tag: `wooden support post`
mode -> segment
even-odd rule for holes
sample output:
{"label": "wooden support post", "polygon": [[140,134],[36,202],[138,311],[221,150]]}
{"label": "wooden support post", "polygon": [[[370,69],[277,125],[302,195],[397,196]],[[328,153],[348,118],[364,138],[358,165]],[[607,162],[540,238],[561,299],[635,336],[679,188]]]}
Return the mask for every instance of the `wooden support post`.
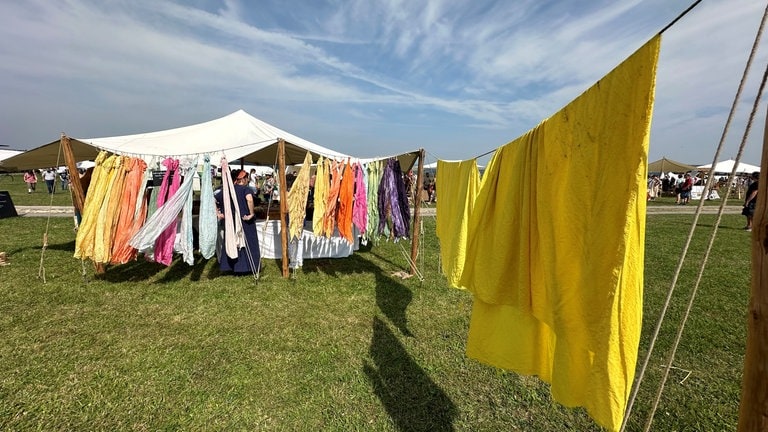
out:
{"label": "wooden support post", "polygon": [[768,186],[768,127],[767,121],[761,159],[761,168],[756,208],[754,213],[751,251],[752,267],[751,293],[748,314],[748,330],[738,427],[739,432],[768,431]]}
{"label": "wooden support post", "polygon": [[70,188],[73,199],[73,204],[76,210],[82,215],[84,205],[85,195],[76,164],[76,161],[71,146],[70,138],[62,133],[60,143],[65,160],[66,165],[69,171]]}
{"label": "wooden support post", "polygon": [[287,202],[285,152],[285,142],[281,137],[278,141],[278,178],[280,202],[280,218],[281,234],[282,256],[282,271],[283,277],[289,277],[288,241],[288,236],[287,215],[288,209]]}
{"label": "wooden support post", "polygon": [[[420,207],[420,196],[421,188],[418,183],[414,189],[415,191],[413,199],[414,204],[413,227],[412,232],[411,255],[411,263],[410,274],[412,275],[416,274],[416,260],[418,256],[418,252],[420,236],[420,226],[421,220]],[[419,149],[417,178],[419,183],[423,183],[423,175],[424,157],[425,153],[424,149]]]}

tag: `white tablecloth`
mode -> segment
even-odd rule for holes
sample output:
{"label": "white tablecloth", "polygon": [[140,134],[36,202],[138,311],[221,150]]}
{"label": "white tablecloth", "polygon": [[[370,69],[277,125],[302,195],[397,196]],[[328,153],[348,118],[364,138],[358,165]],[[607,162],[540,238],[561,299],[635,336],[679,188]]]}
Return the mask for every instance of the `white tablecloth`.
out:
{"label": "white tablecloth", "polygon": [[[341,258],[351,256],[359,247],[359,231],[353,226],[354,243],[350,244],[347,240],[340,236],[339,231],[335,230],[333,236],[329,238],[315,236],[312,230],[311,222],[307,221],[304,226],[303,234],[300,240],[289,241],[289,264],[291,268],[302,267],[304,259],[327,258]],[[279,220],[256,222],[257,231],[259,240],[261,257],[269,259],[282,259],[282,252]]]}

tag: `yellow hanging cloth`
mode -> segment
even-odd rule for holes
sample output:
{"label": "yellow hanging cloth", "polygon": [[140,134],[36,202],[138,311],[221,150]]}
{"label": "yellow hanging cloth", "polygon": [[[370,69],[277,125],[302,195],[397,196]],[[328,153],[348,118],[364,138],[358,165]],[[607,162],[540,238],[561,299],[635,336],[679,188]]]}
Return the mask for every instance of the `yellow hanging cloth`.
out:
{"label": "yellow hanging cloth", "polygon": [[312,162],[311,152],[307,152],[303,163],[293,184],[288,194],[289,220],[289,241],[296,238],[300,238],[303,232],[304,220],[306,216],[306,208],[309,189],[309,180]]}
{"label": "yellow hanging cloth", "polygon": [[480,178],[476,160],[453,162],[438,160],[436,191],[438,197],[451,197],[437,201],[437,207],[436,234],[440,241],[440,249],[442,270],[451,286],[458,287],[459,279],[462,273],[465,261],[467,234],[467,224],[479,189]]}
{"label": "yellow hanging cloth", "polygon": [[314,235],[318,237],[322,236],[324,228],[323,222],[326,205],[327,196],[327,192],[329,185],[328,164],[328,160],[320,156],[317,163],[314,190],[313,230]]}
{"label": "yellow hanging cloth", "polygon": [[329,170],[331,179],[329,188],[327,192],[326,205],[323,221],[323,235],[328,238],[332,237],[336,228],[336,217],[339,209],[338,200],[341,186],[343,162],[335,161],[331,164],[329,164]]}
{"label": "yellow hanging cloth", "polygon": [[467,261],[459,284],[474,292],[474,301],[467,345],[467,355],[491,365],[539,377],[551,383],[552,398],[566,406],[583,406],[597,423],[610,430],[619,430],[634,377],[641,326],[648,140],[651,122],[660,36],[655,37],[583,94],[523,136],[497,150],[485,172],[468,227]]}
{"label": "yellow hanging cloth", "polygon": [[101,208],[110,179],[111,168],[116,155],[109,156],[108,152],[102,151],[98,155],[94,161],[95,165],[91,181],[86,196],[83,210],[82,219],[77,231],[74,257],[82,259],[92,258],[94,250],[94,239],[99,215]]}

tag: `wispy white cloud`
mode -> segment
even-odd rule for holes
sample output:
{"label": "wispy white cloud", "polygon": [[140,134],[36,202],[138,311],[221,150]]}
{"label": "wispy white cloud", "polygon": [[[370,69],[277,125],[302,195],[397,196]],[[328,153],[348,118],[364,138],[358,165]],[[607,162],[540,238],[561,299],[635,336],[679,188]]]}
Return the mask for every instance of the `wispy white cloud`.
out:
{"label": "wispy white cloud", "polygon": [[[311,2],[288,10],[279,2],[252,3],[235,0],[180,2],[142,0],[104,4],[94,0],[0,2],[0,38],[11,43],[0,45],[0,87],[6,102],[0,103],[0,116],[14,120],[41,112],[40,105],[61,104],[61,113],[75,100],[87,101],[85,109],[100,119],[113,111],[113,122],[129,128],[157,124],[159,118],[200,120],[240,108],[280,116],[291,121],[310,119],[314,108],[319,122],[357,120],[356,129],[369,121],[373,134],[390,133],[400,125],[405,129],[432,123],[435,145],[452,146],[450,157],[458,159],[467,148],[455,140],[480,134],[500,144],[524,132],[574,98],[631,53],[690,3],[684,0],[609,0],[575,2],[435,0],[423,2],[350,0],[339,2]],[[749,0],[714,0],[705,2],[665,35],[660,62],[652,147],[673,145],[690,152],[693,147],[679,142],[712,140],[714,125],[724,120],[763,8]],[[0,140],[27,143],[41,143],[42,128],[0,127]],[[89,124],[71,111],[62,119]],[[311,139],[313,126],[301,125]],[[156,106],[161,112],[135,109]],[[67,102],[51,101],[54,94]]]}

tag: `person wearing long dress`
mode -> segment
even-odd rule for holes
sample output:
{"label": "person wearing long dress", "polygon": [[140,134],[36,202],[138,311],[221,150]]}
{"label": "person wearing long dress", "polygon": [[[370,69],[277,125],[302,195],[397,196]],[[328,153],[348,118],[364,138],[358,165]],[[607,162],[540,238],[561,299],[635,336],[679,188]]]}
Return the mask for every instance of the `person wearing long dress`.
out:
{"label": "person wearing long dress", "polygon": [[[242,274],[259,272],[260,252],[255,221],[255,198],[252,191],[248,186],[249,180],[247,171],[242,170],[233,171],[234,195],[231,199],[237,201],[237,207],[233,203],[229,203],[231,210],[230,214],[235,215],[241,219],[243,232],[245,240],[244,246],[239,248],[237,258],[230,258],[223,249],[219,255],[220,270]],[[216,193],[215,197],[217,206],[217,216],[221,222],[225,217],[223,193]],[[228,240],[224,232],[224,243]],[[234,212],[239,208],[239,214]]]}

